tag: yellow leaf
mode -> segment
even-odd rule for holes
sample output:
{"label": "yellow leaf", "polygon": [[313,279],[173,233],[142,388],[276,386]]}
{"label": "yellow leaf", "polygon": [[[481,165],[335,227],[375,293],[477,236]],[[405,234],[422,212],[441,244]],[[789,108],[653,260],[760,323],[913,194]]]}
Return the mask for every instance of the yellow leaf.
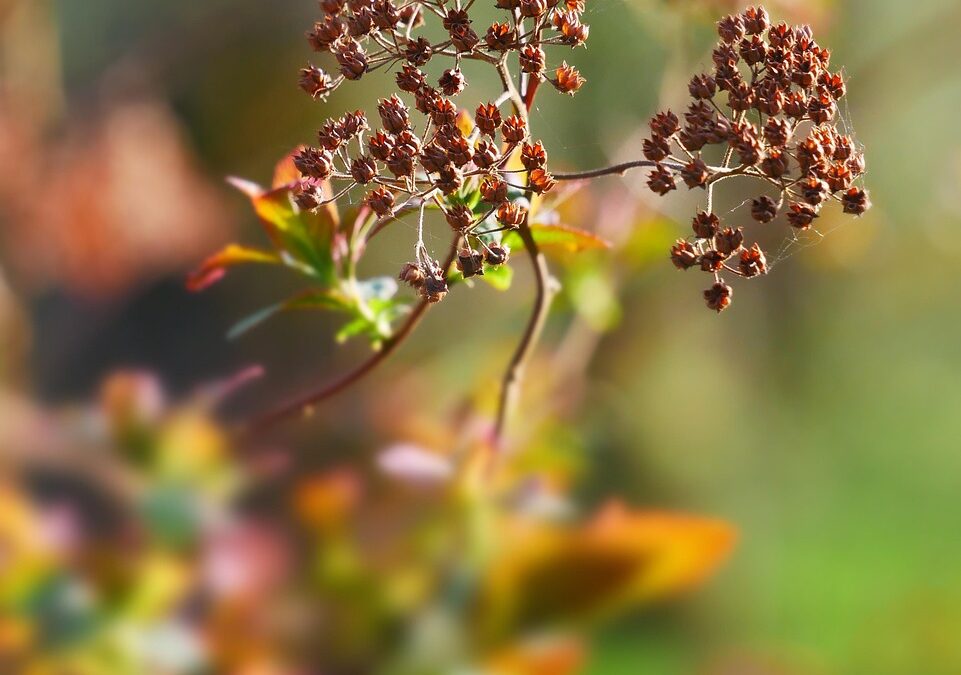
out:
{"label": "yellow leaf", "polygon": [[547,639],[529,640],[514,644],[496,653],[488,662],[483,671],[484,675],[572,675],[582,668],[585,660],[584,645],[574,637],[560,637]]}
{"label": "yellow leaf", "polygon": [[481,629],[488,638],[563,624],[596,620],[617,612],[644,605],[692,587],[709,575],[729,553],[735,537],[732,527],[721,521],[691,516],[654,512],[633,512],[616,503],[605,508],[587,524],[563,526],[528,520],[509,522],[505,528],[511,532],[503,539],[512,543],[490,566],[479,606]]}

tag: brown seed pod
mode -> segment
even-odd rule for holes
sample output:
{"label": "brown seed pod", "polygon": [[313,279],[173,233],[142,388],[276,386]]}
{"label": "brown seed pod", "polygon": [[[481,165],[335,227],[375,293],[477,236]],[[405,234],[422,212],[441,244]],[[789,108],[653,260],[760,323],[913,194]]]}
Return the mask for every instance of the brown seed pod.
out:
{"label": "brown seed pod", "polygon": [[484,201],[490,204],[496,205],[507,201],[508,193],[508,187],[505,182],[492,176],[487,176],[480,185],[480,193]]}
{"label": "brown seed pod", "polygon": [[751,212],[753,219],[761,223],[769,223],[777,216],[778,208],[778,204],[772,199],[765,195],[763,195],[752,201],[752,205]]}
{"label": "brown seed pod", "polygon": [[711,239],[716,235],[720,227],[720,220],[715,214],[703,211],[695,216],[692,223],[692,227],[695,237],[706,240]]}
{"label": "brown seed pod", "polygon": [[746,249],[741,252],[738,264],[738,269],[743,277],[750,278],[765,274],[767,271],[767,265],[765,256],[758,243],[754,243],[750,249]]}
{"label": "brown seed pod", "polygon": [[498,209],[496,216],[499,223],[505,227],[510,228],[517,228],[523,223],[527,215],[527,209],[511,202],[504,202]]}
{"label": "brown seed pod", "polygon": [[724,258],[728,257],[741,248],[744,239],[742,228],[732,228],[728,227],[723,229],[715,236],[714,243],[716,249]]}
{"label": "brown seed pod", "polygon": [[670,170],[658,163],[655,169],[649,174],[649,178],[647,184],[650,189],[657,194],[663,196],[676,189],[676,185],[674,177]]}
{"label": "brown seed pod", "polygon": [[671,249],[671,261],[679,270],[686,270],[698,264],[698,255],[694,247],[686,240],[680,239],[675,242]]}
{"label": "brown seed pod", "polygon": [[703,295],[708,308],[719,313],[729,307],[731,303],[733,295],[733,288],[722,282],[717,282],[710,288],[704,291]]}
{"label": "brown seed pod", "polygon": [[350,169],[352,176],[357,183],[365,185],[371,182],[377,175],[377,166],[373,158],[365,156],[359,156],[352,161]]}
{"label": "brown seed pod", "polygon": [[309,64],[300,71],[299,86],[309,95],[315,99],[321,98],[331,91],[333,87],[333,82],[330,76],[322,69]]}
{"label": "brown seed pod", "polygon": [[491,102],[486,104],[481,104],[477,109],[475,113],[475,122],[482,133],[488,136],[493,137],[502,124],[502,118],[499,109]]}
{"label": "brown seed pod", "polygon": [[416,289],[420,289],[425,283],[427,276],[417,263],[407,262],[402,268],[398,275],[398,279],[403,282]]}
{"label": "brown seed pod", "polygon": [[386,216],[392,213],[394,202],[394,198],[392,193],[384,187],[378,187],[367,194],[364,201],[369,208],[380,217]]}
{"label": "brown seed pod", "polygon": [[565,60],[555,72],[554,70],[554,78],[550,81],[559,92],[573,96],[587,81],[574,66],[569,66]]}

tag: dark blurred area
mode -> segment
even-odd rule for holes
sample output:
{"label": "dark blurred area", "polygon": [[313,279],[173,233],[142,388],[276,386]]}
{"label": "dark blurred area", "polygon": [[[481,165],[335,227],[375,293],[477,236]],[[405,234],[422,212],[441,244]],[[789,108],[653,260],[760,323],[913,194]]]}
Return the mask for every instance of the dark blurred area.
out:
{"label": "dark blurred area", "polygon": [[[675,273],[665,253],[695,207],[694,197],[656,202],[643,187],[643,174],[610,179],[575,199],[568,216],[622,244],[607,263],[570,272],[570,287],[611,304],[601,315],[584,315],[576,292],[562,297],[536,369],[578,372],[577,384],[555,400],[534,384],[531,399],[543,404],[520,435],[576,467],[578,499],[593,508],[615,494],[636,505],[711,514],[734,524],[741,534],[732,558],[716,579],[698,593],[618,622],[604,630],[583,672],[602,674],[794,675],[801,674],[948,675],[961,672],[961,543],[955,535],[961,512],[961,316],[956,309],[961,284],[953,233],[961,224],[961,142],[955,132],[961,94],[957,39],[961,5],[950,0],[783,0],[766,4],[775,17],[811,23],[849,78],[845,123],[866,149],[873,210],[858,221],[825,215],[817,235],[796,241],[771,234],[773,269],[768,278],[738,287],[737,303],[720,318],[703,310],[698,281]],[[295,85],[308,53],[302,36],[317,14],[309,0],[59,0],[0,0],[0,442],[25,450],[20,425],[61,407],[85,430],[84,401],[112,401],[100,388],[110,372],[128,367],[157,373],[164,387],[138,380],[116,398],[150,411],[152,397],[208,401],[205,388],[259,363],[266,375],[236,391],[221,409],[234,422],[362,360],[370,350],[359,344],[335,345],[333,319],[319,313],[290,313],[232,340],[225,335],[237,320],[295,288],[282,273],[238,271],[204,295],[187,293],[183,276],[212,250],[231,240],[254,241],[263,236],[244,199],[223,181],[232,174],[268,183],[276,161],[313,136],[323,118],[376,101],[376,80],[340,91],[323,105],[310,100]],[[482,286],[444,303],[386,367],[278,436],[305,470],[327,471],[407,440],[430,446],[452,445],[472,403],[484,407],[521,330],[533,290],[526,266],[520,264],[509,294]],[[682,0],[587,0],[592,46],[575,57],[588,83],[575,99],[545,95],[531,117],[558,168],[587,168],[638,157],[646,120],[660,107],[685,105],[687,77],[709,63],[715,17],[743,3]],[[272,558],[274,528],[228,534],[222,557],[254,550],[265,598],[288,562]],[[406,261],[413,224],[404,222],[381,240],[363,264],[390,273]],[[324,484],[321,517],[353,498],[351,478]],[[186,425],[218,459],[225,442],[186,412]],[[270,484],[250,508],[268,515],[291,486]],[[34,491],[55,496],[68,491],[52,478],[31,474]],[[724,194],[720,209],[735,210],[749,194]],[[221,465],[202,484],[219,496]],[[428,245],[441,250],[447,233],[429,233]],[[43,418],[40,445],[52,449]]]}

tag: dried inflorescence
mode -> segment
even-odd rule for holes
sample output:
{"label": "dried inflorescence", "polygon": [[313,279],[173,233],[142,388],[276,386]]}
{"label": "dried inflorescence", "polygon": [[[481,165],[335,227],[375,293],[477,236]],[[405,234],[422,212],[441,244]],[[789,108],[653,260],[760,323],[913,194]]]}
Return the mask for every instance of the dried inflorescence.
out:
{"label": "dried inflorescence", "polygon": [[[484,266],[506,263],[509,252],[493,234],[522,226],[528,213],[520,194],[543,194],[554,188],[555,180],[546,168],[547,152],[542,143],[531,139],[525,112],[539,84],[546,81],[561,93],[573,95],[586,82],[579,72],[565,62],[550,70],[545,49],[552,45],[575,47],[585,44],[590,29],[580,20],[585,7],[581,0],[497,0],[497,7],[505,11],[504,22],[494,22],[479,35],[466,8],[423,0],[395,4],[392,0],[320,0],[324,16],[307,35],[314,51],[332,54],[340,72],[336,77],[311,64],[301,70],[300,85],[312,98],[324,98],[346,80],[356,80],[377,69],[394,69],[397,91],[381,100],[377,108],[378,130],[362,110],[329,120],[319,130],[317,146],[301,149],[295,163],[303,178],[296,196],[301,207],[312,210],[362,185],[368,188],[362,202],[384,220],[403,211],[420,208],[423,227],[423,210],[427,205],[440,207],[453,230],[461,236],[461,249],[454,262],[464,277],[484,274]],[[447,293],[446,270],[429,257],[421,235],[415,246],[415,259],[399,275],[429,302],[438,302]],[[469,61],[495,67],[504,83],[506,93],[495,102],[484,101],[462,107],[452,101],[470,86],[462,65]],[[447,36],[437,42],[414,34],[429,18],[440,22]],[[513,86],[507,60],[513,53],[523,77],[519,91]],[[426,67],[442,60],[442,66],[432,76]],[[524,168],[508,163],[515,157]],[[479,193],[480,204],[471,203]]]}
{"label": "dried inflorescence", "polygon": [[[678,269],[700,268],[714,277],[713,285],[703,293],[708,308],[720,312],[731,304],[732,290],[722,278],[725,273],[747,278],[767,273],[767,261],[758,243],[745,247],[743,227],[725,227],[712,209],[714,184],[729,177],[744,176],[760,179],[771,185],[776,196],[762,195],[752,201],[750,214],[757,223],[770,223],[782,213],[791,229],[808,230],[829,201],[841,202],[844,213],[860,216],[871,206],[867,192],[855,183],[865,171],[864,156],[853,140],[836,126],[837,106],[847,89],[842,74],[830,71],[830,52],[816,43],[809,26],[772,25],[765,9],[753,7],[718,22],[719,41],[713,52],[713,73],[695,75],[688,85],[692,101],[681,121],[672,111],[660,113],[651,120],[651,137],[644,141],[643,153],[655,166],[648,179],[649,189],[662,196],[676,189],[679,177],[689,189],[702,188],[708,190],[708,207],[693,218],[691,239],[677,240],[671,251],[671,259]],[[721,166],[709,166],[703,155],[710,146],[720,146]]]}

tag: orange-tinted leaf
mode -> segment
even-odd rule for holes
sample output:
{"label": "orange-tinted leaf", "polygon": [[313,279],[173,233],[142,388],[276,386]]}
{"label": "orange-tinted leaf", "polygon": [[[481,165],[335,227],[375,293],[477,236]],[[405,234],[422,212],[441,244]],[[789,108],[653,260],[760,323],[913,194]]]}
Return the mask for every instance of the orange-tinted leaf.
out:
{"label": "orange-tinted leaf", "polygon": [[572,637],[530,640],[509,646],[494,655],[483,670],[484,675],[571,675],[581,670],[585,660],[585,647],[580,641]]}
{"label": "orange-tinted leaf", "polygon": [[291,499],[291,505],[294,512],[303,523],[317,530],[324,530],[343,525],[362,498],[363,486],[360,476],[350,468],[337,468],[324,473],[307,478],[296,487]]}
{"label": "orange-tinted leaf", "polygon": [[294,163],[293,159],[295,155],[302,148],[297,148],[286,156],[276,165],[273,177],[272,184],[272,189],[293,185],[300,181],[301,175]]}
{"label": "orange-tinted leaf", "polygon": [[456,126],[467,139],[473,132],[475,125],[473,118],[467,110],[462,108],[458,112],[455,122]]}
{"label": "orange-tinted leaf", "polygon": [[[293,199],[294,185],[288,184],[266,191],[256,184],[246,180],[231,177],[228,182],[249,197],[254,208],[267,234],[278,251],[286,253],[303,265],[302,269],[310,273],[323,283],[329,285],[335,280],[332,241],[339,224],[338,214],[333,204],[328,204],[312,212],[302,212]],[[326,194],[332,189],[326,182],[323,188]]]}
{"label": "orange-tinted leaf", "polygon": [[[605,249],[611,247],[607,241],[590,232],[560,224],[531,224],[531,231],[535,240],[541,248],[548,252],[571,253],[594,249]],[[514,249],[522,248],[523,244],[519,236],[514,232],[504,237],[505,242]]]}
{"label": "orange-tinted leaf", "polygon": [[269,252],[241,246],[236,244],[230,244],[217,253],[207,258],[198,268],[188,275],[186,283],[188,290],[195,292],[201,291],[220,280],[226,274],[226,268],[234,265],[250,263],[269,264],[279,264],[281,261],[279,257]]}
{"label": "orange-tinted leaf", "polygon": [[514,522],[508,526],[516,531],[505,539],[513,543],[489,568],[480,608],[481,627],[487,637],[495,637],[525,630],[593,620],[633,607],[641,606],[692,587],[711,573],[728,554],[734,541],[734,530],[724,522],[691,516],[652,512],[632,512],[617,503],[606,508],[590,522],[579,526],[561,526],[529,521]]}

